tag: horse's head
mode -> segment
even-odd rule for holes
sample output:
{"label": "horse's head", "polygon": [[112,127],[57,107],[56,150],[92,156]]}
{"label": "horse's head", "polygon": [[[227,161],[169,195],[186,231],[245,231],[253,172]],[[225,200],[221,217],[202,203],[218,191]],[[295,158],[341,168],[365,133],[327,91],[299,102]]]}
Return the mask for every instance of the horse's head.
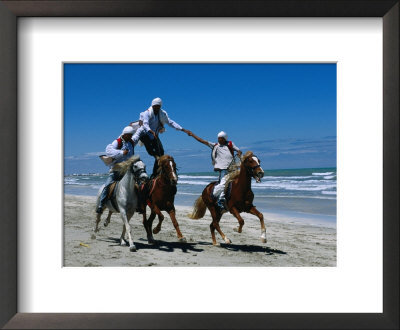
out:
{"label": "horse's head", "polygon": [[143,161],[139,160],[132,164],[131,170],[137,182],[141,182],[149,178],[146,172],[146,166]]}
{"label": "horse's head", "polygon": [[257,156],[256,156],[250,151],[249,151],[242,157],[242,162],[244,166],[250,175],[255,179],[257,183],[261,182],[261,178],[263,178],[264,174],[264,172],[260,165],[260,161]]}
{"label": "horse's head", "polygon": [[160,173],[169,181],[171,185],[176,185],[178,181],[177,171],[176,168],[176,164],[172,156],[166,155],[165,155],[158,158],[158,164]]}

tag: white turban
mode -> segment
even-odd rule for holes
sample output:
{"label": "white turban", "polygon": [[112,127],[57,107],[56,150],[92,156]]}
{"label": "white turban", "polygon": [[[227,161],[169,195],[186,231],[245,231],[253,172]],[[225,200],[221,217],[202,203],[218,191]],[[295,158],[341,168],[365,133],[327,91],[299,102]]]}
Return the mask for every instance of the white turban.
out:
{"label": "white turban", "polygon": [[132,126],[128,126],[124,128],[122,134],[122,135],[127,134],[134,134],[134,130]]}
{"label": "white turban", "polygon": [[160,97],[159,99],[158,97],[154,99],[153,99],[151,104],[152,106],[155,105],[160,105],[160,106],[162,105],[162,101]]}
{"label": "white turban", "polygon": [[227,133],[226,133],[223,131],[222,131],[218,133],[218,138],[221,137],[225,139],[226,141],[228,138]]}

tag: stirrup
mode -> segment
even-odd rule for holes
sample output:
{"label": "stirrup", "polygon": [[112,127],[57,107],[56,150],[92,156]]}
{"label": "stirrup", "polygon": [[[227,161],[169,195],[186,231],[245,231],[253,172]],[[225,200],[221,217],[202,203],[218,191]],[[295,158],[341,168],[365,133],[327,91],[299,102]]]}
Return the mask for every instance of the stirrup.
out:
{"label": "stirrup", "polygon": [[226,200],[224,199],[220,199],[219,201],[218,199],[217,205],[220,209],[221,210],[227,210],[226,204]]}

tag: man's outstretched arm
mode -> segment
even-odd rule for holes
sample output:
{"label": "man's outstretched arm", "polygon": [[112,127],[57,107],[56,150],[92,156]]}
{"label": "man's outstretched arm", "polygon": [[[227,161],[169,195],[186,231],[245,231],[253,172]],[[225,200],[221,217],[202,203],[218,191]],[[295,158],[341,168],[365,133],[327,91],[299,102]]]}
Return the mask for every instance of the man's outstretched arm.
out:
{"label": "man's outstretched arm", "polygon": [[193,137],[194,138],[199,142],[207,146],[210,146],[210,143],[207,141],[197,136],[192,132],[191,131],[187,131],[187,133],[188,135]]}

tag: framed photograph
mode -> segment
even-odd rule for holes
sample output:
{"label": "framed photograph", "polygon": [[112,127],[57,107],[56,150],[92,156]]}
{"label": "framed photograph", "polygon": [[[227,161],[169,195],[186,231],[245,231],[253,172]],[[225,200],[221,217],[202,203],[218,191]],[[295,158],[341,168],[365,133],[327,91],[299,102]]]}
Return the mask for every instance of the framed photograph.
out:
{"label": "framed photograph", "polygon": [[[83,328],[310,328],[398,328],[398,130],[398,48],[398,1],[349,3],[344,7],[333,0],[307,6],[308,2],[248,2],[245,6],[228,2],[161,2],[148,4],[134,1],[112,2],[32,2],[1,1],[1,87],[7,97],[1,100],[2,150],[9,156],[2,166],[1,202],[4,210],[4,233],[1,240],[2,284],[1,324],[8,328]],[[175,199],[177,224],[168,210],[161,232],[144,226],[137,214],[146,202],[153,211],[151,198],[136,204],[130,228],[122,225],[121,216],[103,217],[94,233],[95,211],[105,212],[95,197],[109,176],[99,157],[105,152],[116,172],[129,163],[116,161],[107,144],[123,156],[133,152],[125,142],[131,135],[134,149],[155,177],[171,168],[169,183],[178,187]],[[266,234],[256,212],[246,218],[243,230],[241,220],[230,208],[242,170],[219,177],[213,170],[222,159],[214,149],[226,145],[227,159],[242,151],[252,163],[254,204],[264,215]],[[209,224],[214,214],[203,192],[202,200],[211,212],[195,220],[193,205],[208,182],[233,179],[233,184],[215,204],[215,210],[229,209],[230,213],[222,217],[220,236],[213,237]],[[118,189],[106,206],[113,211],[129,206],[119,202]],[[161,117],[157,128],[151,118],[154,112]],[[131,229],[133,240],[123,234]],[[10,144],[9,135],[18,143]]]}

